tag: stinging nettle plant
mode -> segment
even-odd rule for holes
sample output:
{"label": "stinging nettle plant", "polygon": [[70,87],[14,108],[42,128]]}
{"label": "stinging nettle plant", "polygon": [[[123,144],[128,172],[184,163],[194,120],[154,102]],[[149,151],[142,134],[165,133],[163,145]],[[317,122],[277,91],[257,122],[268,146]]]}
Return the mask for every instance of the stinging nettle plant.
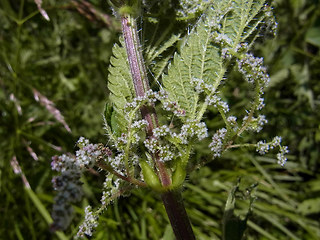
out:
{"label": "stinging nettle plant", "polygon": [[[149,3],[126,0],[114,0],[110,2],[121,23],[123,34],[120,38],[120,43],[114,45],[108,79],[109,99],[104,115],[108,144],[92,144],[82,136],[77,143],[79,149],[75,155],[53,156],[52,169],[62,173],[53,179],[54,188],[58,191],[52,215],[54,222],[52,229],[65,229],[71,221],[72,209],[71,204],[79,200],[82,195],[80,178],[82,172],[94,167],[105,173],[105,181],[103,187],[100,208],[94,211],[89,205],[85,210],[85,219],[79,230],[77,237],[90,236],[97,225],[99,216],[113,200],[137,187],[149,188],[160,195],[177,239],[195,239],[181,196],[181,189],[188,172],[219,157],[225,152],[233,148],[252,147],[261,154],[267,153],[270,149],[279,148],[277,156],[279,165],[284,165],[286,161],[287,146],[281,146],[281,137],[276,137],[270,142],[262,141],[255,143],[241,143],[237,138],[247,131],[260,132],[267,119],[258,112],[264,107],[263,96],[264,90],[268,83],[269,77],[261,59],[250,53],[252,45],[262,32],[275,31],[276,24],[270,7],[262,0],[180,1],[181,8],[177,12],[177,17],[182,21],[200,15],[199,19],[184,37],[174,36],[153,52],[143,53],[139,38],[136,20],[142,5]],[[250,104],[246,109],[246,116],[239,118],[230,114],[229,107],[220,90],[229,82],[228,75],[231,69],[238,71],[251,86],[253,92]],[[173,46],[179,40],[179,51],[174,53],[170,64],[155,69],[152,74],[148,74],[146,63],[154,62],[167,49]],[[207,138],[211,139],[208,147],[212,153],[211,157],[200,163],[191,157],[195,144]],[[225,127],[209,131],[203,118],[209,107],[215,109],[223,120]],[[148,56],[145,61],[142,56]]]}

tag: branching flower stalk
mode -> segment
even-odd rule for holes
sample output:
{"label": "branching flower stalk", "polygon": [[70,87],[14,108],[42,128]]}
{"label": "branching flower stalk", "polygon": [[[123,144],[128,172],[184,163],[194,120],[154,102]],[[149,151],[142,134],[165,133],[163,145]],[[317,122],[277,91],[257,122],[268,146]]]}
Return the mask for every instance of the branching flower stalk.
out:
{"label": "branching flower stalk", "polygon": [[[246,132],[260,132],[267,121],[264,115],[256,114],[264,107],[263,96],[264,90],[270,80],[261,58],[254,57],[249,51],[253,43],[260,35],[261,30],[274,29],[275,23],[270,7],[266,6],[264,0],[202,1],[180,1],[190,4],[190,12],[183,6],[177,13],[177,18],[184,20],[200,15],[199,20],[183,39],[179,53],[175,53],[170,64],[153,73],[161,81],[158,92],[151,89],[138,35],[136,19],[139,14],[141,1],[136,0],[112,0],[113,9],[121,22],[123,36],[118,44],[114,45],[108,77],[109,99],[104,113],[105,127],[109,140],[108,146],[91,143],[82,136],[77,143],[79,149],[74,156],[70,154],[53,157],[52,168],[62,174],[53,180],[54,187],[58,192],[55,200],[52,230],[65,229],[71,221],[72,211],[71,205],[82,197],[80,177],[83,172],[95,167],[104,171],[105,177],[100,207],[94,211],[91,206],[86,207],[84,223],[80,227],[77,237],[91,236],[98,223],[99,217],[113,200],[137,187],[148,188],[160,195],[177,239],[186,240],[195,238],[182,198],[181,191],[184,181],[189,171],[220,157],[225,152],[235,148],[255,148],[259,154],[264,154],[275,148],[280,149],[277,155],[278,163],[283,166],[286,161],[287,147],[281,145],[281,137],[276,137],[270,142],[262,140],[257,143],[242,142],[240,136]],[[233,66],[243,77],[253,91],[250,103],[242,112],[237,112],[235,116],[231,114],[230,108],[223,94],[223,86],[229,83],[228,72]],[[195,144],[211,136],[211,141],[208,145],[213,157],[200,162],[191,157]],[[208,129],[203,117],[210,107],[215,111],[224,125],[219,129]],[[178,38],[173,37],[150,54],[146,62],[151,62],[168,48],[172,47]]]}

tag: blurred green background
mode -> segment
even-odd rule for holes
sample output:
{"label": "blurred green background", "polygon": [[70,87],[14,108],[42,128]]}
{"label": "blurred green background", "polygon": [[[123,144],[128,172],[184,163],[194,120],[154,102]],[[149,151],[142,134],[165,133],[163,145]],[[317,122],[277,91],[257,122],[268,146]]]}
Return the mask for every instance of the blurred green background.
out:
{"label": "blurred green background", "polygon": [[[74,152],[76,140],[82,135],[94,142],[107,142],[103,128],[102,114],[107,97],[107,71],[112,48],[120,33],[119,25],[105,0],[56,1],[44,0],[43,6],[50,18],[50,22],[44,19],[33,0],[0,0],[0,202],[0,239],[71,239],[82,219],[84,206],[90,204],[98,207],[104,174],[87,174],[83,177],[85,197],[75,208],[74,221],[65,233],[51,233],[49,229],[50,213],[55,193],[51,184],[53,173],[50,166],[51,156],[68,152]],[[261,157],[253,150],[245,149],[227,152],[223,157],[192,173],[188,177],[183,194],[186,207],[198,239],[220,239],[223,210],[229,192],[241,176],[240,190],[237,194],[236,213],[242,216],[247,212],[250,192],[256,197],[248,224],[246,239],[320,239],[320,153],[320,2],[315,0],[276,0],[272,3],[279,26],[277,38],[259,42],[254,49],[256,56],[263,56],[271,77],[271,82],[265,94],[266,107],[263,111],[269,122],[259,135],[249,134],[242,137],[250,143],[262,139],[270,140],[277,135],[282,136],[284,144],[289,146],[290,151],[285,168],[276,165],[275,152]],[[172,231],[159,197],[145,190],[135,190],[129,198],[121,198],[112,205],[101,218],[99,227],[92,239],[173,239]],[[234,101],[233,111],[240,111],[248,101],[237,81],[230,81],[225,90]],[[166,0],[158,15],[151,12],[147,19],[159,18],[164,23],[171,22],[175,24],[170,33],[189,24],[175,22],[170,13],[170,2],[176,7],[177,1]],[[200,159],[207,156],[205,146],[198,145],[193,157]],[[220,122],[208,113],[207,124],[212,128],[219,126]],[[21,176],[27,177],[23,182]],[[21,169],[17,169],[17,161]]]}

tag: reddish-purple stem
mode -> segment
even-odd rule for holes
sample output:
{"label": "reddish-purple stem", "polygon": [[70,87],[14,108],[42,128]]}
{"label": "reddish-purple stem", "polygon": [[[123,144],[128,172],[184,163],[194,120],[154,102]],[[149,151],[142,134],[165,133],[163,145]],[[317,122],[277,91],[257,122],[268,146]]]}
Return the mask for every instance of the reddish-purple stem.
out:
{"label": "reddish-purple stem", "polygon": [[[139,48],[139,40],[135,23],[133,19],[128,16],[122,16],[121,20],[123,32],[130,69],[136,94],[139,97],[144,97],[146,93],[150,88],[145,66],[142,54]],[[148,122],[147,132],[149,137],[154,137],[152,130],[159,126],[157,116],[155,110],[154,105],[151,104],[142,106],[140,110],[143,118]],[[159,172],[159,176],[163,186],[166,187],[170,186],[171,182],[170,176],[168,174],[163,162],[159,161],[159,158],[157,154],[154,154],[154,159]]]}
{"label": "reddish-purple stem", "polygon": [[[133,82],[136,94],[139,97],[144,97],[147,91],[150,89],[144,62],[141,51],[139,48],[140,45],[136,27],[135,20],[129,16],[122,16],[121,20],[123,33]],[[161,194],[162,199],[164,204],[170,221],[177,240],[194,240],[195,238],[189,219],[184,206],[181,194],[177,189],[173,191],[166,191]],[[144,106],[140,109],[142,116],[149,124],[147,131],[149,137],[154,138],[152,130],[159,126],[154,105],[150,104]],[[163,162],[159,160],[158,154],[152,155],[158,170],[158,174],[163,187],[170,187],[171,183],[171,179]]]}

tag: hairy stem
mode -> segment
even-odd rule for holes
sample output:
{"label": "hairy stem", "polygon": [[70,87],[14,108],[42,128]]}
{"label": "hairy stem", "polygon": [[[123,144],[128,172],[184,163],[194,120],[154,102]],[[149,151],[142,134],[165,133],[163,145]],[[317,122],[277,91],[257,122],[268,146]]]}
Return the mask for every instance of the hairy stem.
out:
{"label": "hairy stem", "polygon": [[132,176],[124,176],[116,171],[110,166],[102,162],[98,162],[97,165],[99,167],[102,169],[107,171],[113,174],[119,178],[121,178],[123,180],[131,183],[142,187],[146,187],[147,185],[143,182],[131,177]]}
{"label": "hairy stem", "polygon": [[[121,16],[122,27],[130,69],[137,97],[144,97],[150,88],[144,61],[143,59],[139,41],[135,19],[128,15]],[[165,191],[161,196],[177,240],[191,240],[195,239],[191,224],[185,209],[180,191]],[[148,122],[147,133],[150,138],[154,138],[153,133],[153,129],[159,126],[157,117],[154,105],[150,104],[148,106],[144,106],[140,109],[142,117]],[[159,158],[157,153],[152,156],[158,170],[158,174],[162,185],[165,189],[171,185],[171,179],[163,162]]]}
{"label": "hairy stem", "polygon": [[[123,33],[128,57],[129,64],[134,86],[137,97],[144,97],[149,89],[150,89],[145,66],[140,47],[136,24],[135,19],[132,17],[127,15],[121,17],[122,29]],[[159,126],[157,116],[155,110],[154,105],[151,104],[147,106],[142,106],[140,110],[143,118],[148,122],[147,132],[149,137],[153,137],[153,129]],[[159,177],[163,186],[166,187],[170,186],[171,180],[169,175],[163,163],[164,162],[159,161],[159,158],[156,153],[153,158],[158,169],[159,173]]]}

